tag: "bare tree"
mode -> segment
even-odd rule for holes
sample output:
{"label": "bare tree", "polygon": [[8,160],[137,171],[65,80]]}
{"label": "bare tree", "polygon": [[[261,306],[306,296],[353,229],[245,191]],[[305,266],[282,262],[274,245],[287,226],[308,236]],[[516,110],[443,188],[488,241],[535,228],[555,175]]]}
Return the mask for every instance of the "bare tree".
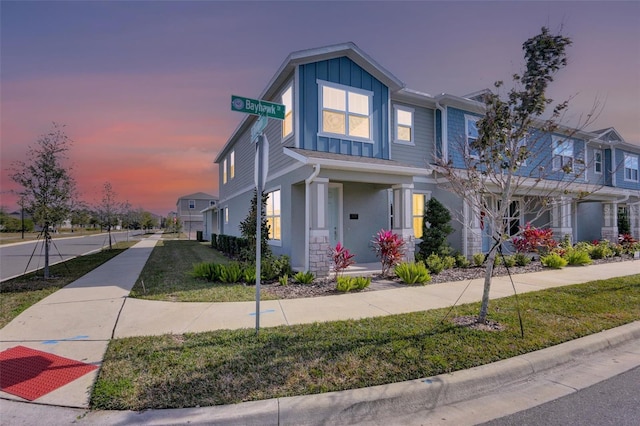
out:
{"label": "bare tree", "polygon": [[[514,86],[503,99],[499,93],[488,91],[483,95],[484,115],[477,120],[475,132],[458,142],[462,165],[447,159],[436,159],[438,168],[447,181],[448,189],[460,196],[475,215],[492,242],[486,258],[486,270],[481,308],[477,321],[484,324],[488,312],[489,296],[495,258],[503,243],[517,233],[512,218],[526,212],[532,222],[540,218],[551,209],[561,209],[567,195],[580,200],[598,189],[584,181],[586,147],[580,155],[563,155],[563,150],[573,144],[573,139],[595,116],[595,106],[579,125],[572,128],[560,125],[568,106],[568,100],[557,104],[549,114],[546,108],[554,101],[546,97],[546,91],[556,72],[566,66],[566,48],[572,43],[568,37],[551,34],[547,28],[542,28],[541,33],[523,43],[526,67],[522,75],[513,75]],[[558,135],[552,150],[551,133]],[[503,86],[503,82],[495,82],[496,92]]]}
{"label": "bare tree", "polygon": [[103,185],[101,202],[96,207],[101,225],[102,227],[106,227],[107,229],[109,241],[109,249],[112,250],[112,236],[111,231],[114,226],[117,226],[120,215],[122,213],[123,205],[117,201],[117,195],[110,182],[105,182]]}
{"label": "bare tree", "polygon": [[53,227],[68,218],[75,195],[75,181],[71,175],[71,167],[65,163],[68,159],[67,154],[72,142],[64,132],[64,125],[53,123],[51,131],[39,137],[35,145],[28,148],[26,161],[18,161],[13,164],[11,179],[22,187],[17,193],[21,198],[24,209],[42,229],[44,239],[45,255],[44,278],[48,280],[50,276],[49,265],[49,256],[51,240],[50,232]]}

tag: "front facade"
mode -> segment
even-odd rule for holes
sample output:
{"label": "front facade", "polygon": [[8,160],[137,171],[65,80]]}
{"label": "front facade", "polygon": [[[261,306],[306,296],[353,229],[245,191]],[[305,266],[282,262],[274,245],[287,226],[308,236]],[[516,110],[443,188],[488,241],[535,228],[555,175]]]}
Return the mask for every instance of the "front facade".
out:
{"label": "front facade", "polygon": [[216,205],[217,198],[209,194],[199,192],[180,197],[176,203],[176,215],[182,224],[182,231],[188,235],[188,239],[195,239],[198,231],[203,231],[203,236],[208,237],[209,229],[205,230],[205,225],[203,211],[204,210]]}
{"label": "front facade", "polygon": [[[459,97],[445,94],[435,97],[405,88],[402,82],[351,43],[291,53],[259,98],[286,105],[285,120],[270,119],[264,132],[268,145],[268,170],[265,187],[268,200],[265,213],[270,227],[270,242],[273,253],[288,255],[295,269],[312,271],[321,277],[329,272],[329,249],[340,242],[355,254],[357,263],[377,262],[370,242],[379,229],[391,229],[406,241],[407,259],[412,260],[421,232],[425,202],[435,196],[457,217],[449,242],[455,249],[468,256],[488,249],[488,237],[482,223],[482,214],[447,190],[435,164],[439,158],[449,159],[456,167],[464,168],[464,155],[472,155],[464,145],[473,137],[475,119],[482,116],[483,106],[473,96]],[[572,134],[570,140],[561,133],[537,138],[556,167],[577,158],[594,165],[575,186],[576,196],[563,192],[548,213],[536,216],[536,223],[548,223],[558,236],[569,235],[573,240],[617,237],[617,212],[625,211],[635,237],[640,237],[638,162],[640,147],[626,143],[613,128],[597,132]],[[220,178],[219,234],[239,235],[239,224],[247,215],[253,194],[255,145],[251,140],[251,128],[257,117],[246,115],[216,159]],[[590,183],[602,186],[597,194],[580,200],[577,195]],[[524,225],[529,213],[514,207],[512,222]]]}

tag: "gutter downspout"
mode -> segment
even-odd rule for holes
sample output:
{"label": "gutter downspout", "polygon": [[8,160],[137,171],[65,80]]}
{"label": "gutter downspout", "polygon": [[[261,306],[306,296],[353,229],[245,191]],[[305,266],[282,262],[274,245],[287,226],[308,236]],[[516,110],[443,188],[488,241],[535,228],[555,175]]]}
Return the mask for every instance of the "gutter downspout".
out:
{"label": "gutter downspout", "polygon": [[309,271],[309,267],[310,261],[309,262],[310,252],[309,246],[310,236],[310,185],[318,175],[320,172],[320,164],[313,164],[314,169],[310,176],[305,180],[305,231],[304,264],[304,272]]}

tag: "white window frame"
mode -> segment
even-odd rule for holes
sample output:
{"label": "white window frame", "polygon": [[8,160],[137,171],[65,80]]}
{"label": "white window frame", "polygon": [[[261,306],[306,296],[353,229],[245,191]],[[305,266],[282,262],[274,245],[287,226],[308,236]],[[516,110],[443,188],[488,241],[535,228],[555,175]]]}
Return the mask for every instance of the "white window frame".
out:
{"label": "white window frame", "polygon": [[[465,122],[465,154],[473,159],[479,159],[480,155],[480,151],[476,154],[472,153],[470,146],[470,134],[469,123],[470,121],[476,123],[476,132],[477,130],[477,121],[479,121],[481,117],[470,115],[464,114]],[[477,137],[474,139],[477,140]]]}
{"label": "white window frame", "polygon": [[[400,144],[415,145],[414,131],[415,127],[414,123],[415,117],[415,109],[408,107],[400,105],[394,105],[394,142]],[[405,112],[411,114],[410,124],[408,125],[399,123],[398,112],[400,111]],[[398,131],[401,126],[409,129],[410,134],[410,138],[408,140],[404,139],[400,139],[399,133]]]}
{"label": "white window frame", "polygon": [[[566,165],[570,165],[573,170],[575,160],[575,144],[572,139],[564,138],[558,136],[552,135],[552,171],[559,171],[563,169]],[[562,149],[560,154],[555,153],[562,147],[559,145],[564,145],[566,144],[570,144],[571,155],[564,155],[568,150],[567,146]]]}
{"label": "white window frame", "polygon": [[[624,181],[635,182],[639,181],[640,168],[640,164],[639,155],[632,154],[628,153],[624,153]],[[636,167],[633,167],[633,164],[630,164],[630,167],[627,167],[628,161],[629,163],[634,162]],[[629,174],[626,172],[629,171]]]}
{"label": "white window frame", "polygon": [[229,156],[229,180],[230,180],[234,179],[235,175],[235,151],[231,151],[231,152]]}
{"label": "white window frame", "polygon": [[[294,102],[293,85],[291,82],[287,87],[282,93],[280,99],[282,104],[285,105],[285,118],[281,121],[282,135],[282,142],[293,137],[294,133]],[[290,128],[288,133],[284,133],[287,129],[285,124],[290,121]],[[286,99],[287,96],[290,99]]]}
{"label": "white window frame", "polygon": [[[603,151],[600,149],[594,149],[594,174],[599,174],[599,175],[603,174]],[[598,154],[600,157],[599,161],[597,158]],[[598,170],[598,165],[599,167],[600,170]]]}
{"label": "white window frame", "polygon": [[224,208],[224,223],[227,224],[229,223],[229,208],[228,206]]}
{"label": "white window frame", "polygon": [[222,164],[223,184],[226,184],[227,182],[227,160],[225,157]]}
{"label": "white window frame", "polygon": [[[276,220],[277,219],[279,223],[279,233],[278,238],[272,238],[272,228],[270,228],[269,240],[270,244],[277,245],[281,244],[282,238],[282,195],[281,188],[277,187],[267,193],[267,204],[265,207],[265,218],[268,224],[270,223],[270,219]],[[280,204],[278,207],[278,214],[275,214],[275,206],[269,206],[272,199],[270,195],[277,192],[279,195],[278,199]],[[269,214],[270,207],[272,214]]]}
{"label": "white window frame", "polygon": [[191,210],[195,209],[196,207],[196,201],[194,199],[190,199],[189,201],[188,199],[188,209]]}
{"label": "white window frame", "polygon": [[[366,90],[321,80],[317,80],[318,88],[318,136],[325,137],[357,141],[369,143],[373,143],[372,135],[373,131],[373,92]],[[368,132],[370,137],[365,138],[349,134],[349,116],[360,117],[365,117],[365,115],[349,111],[349,93],[352,93],[368,97],[368,113],[367,117],[369,126]],[[323,111],[336,112],[344,115],[345,123],[345,133],[335,133],[323,130]],[[327,87],[345,92],[345,111],[329,108],[325,108],[323,98],[323,87]]]}

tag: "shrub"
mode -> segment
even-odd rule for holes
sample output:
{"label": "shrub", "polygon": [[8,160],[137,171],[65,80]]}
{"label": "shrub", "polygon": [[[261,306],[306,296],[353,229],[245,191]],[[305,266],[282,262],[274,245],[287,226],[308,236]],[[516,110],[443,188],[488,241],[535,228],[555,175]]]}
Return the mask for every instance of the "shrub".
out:
{"label": "shrub", "polygon": [[484,253],[476,253],[472,255],[473,264],[477,267],[479,267],[483,265],[486,257]]}
{"label": "shrub", "polygon": [[444,270],[445,265],[442,259],[436,254],[434,253],[429,256],[428,257],[425,262],[427,267],[430,272],[434,274],[438,274]]}
{"label": "shrub", "polygon": [[526,255],[522,253],[517,253],[513,255],[515,261],[515,265],[523,267],[529,265],[531,261],[531,258]]}
{"label": "shrub", "polygon": [[200,262],[202,263],[195,264],[191,273],[192,277],[204,279],[211,282],[216,282],[220,280],[220,271],[224,266],[220,264],[216,264],[211,262]]}
{"label": "shrub", "polygon": [[395,266],[394,271],[399,278],[406,284],[422,284],[431,281],[431,277],[425,265],[421,262],[414,262],[410,263],[406,262],[403,262]]}
{"label": "shrub", "polygon": [[284,274],[289,274],[291,271],[290,261],[289,257],[285,255],[277,257],[272,255],[263,258],[261,264],[261,278],[269,281],[274,280]]}
{"label": "shrub", "polygon": [[587,265],[593,263],[587,252],[585,251],[574,249],[568,249],[566,252],[564,257],[567,261],[569,265]]}
{"label": "shrub", "polygon": [[278,281],[280,285],[285,286],[289,284],[288,274],[284,274],[278,278]]}
{"label": "shrub", "polygon": [[251,284],[256,282],[256,267],[253,265],[246,265],[244,268],[243,278],[244,276],[244,282],[248,284]]}
{"label": "shrub", "polygon": [[456,265],[456,258],[452,256],[447,255],[441,257],[443,263],[444,269],[451,269],[455,267]]}
{"label": "shrub", "polygon": [[557,253],[551,253],[540,258],[541,262],[543,266],[556,269],[560,269],[566,266],[568,262]]}
{"label": "shrub", "polygon": [[451,214],[447,208],[435,198],[430,198],[426,205],[423,218],[422,237],[422,241],[419,245],[419,253],[423,259],[434,253],[441,255],[445,255],[450,252],[450,248],[446,241],[448,235],[452,233],[453,229],[450,224],[451,218]]}
{"label": "shrub", "polygon": [[509,256],[504,256],[503,262],[505,267],[511,268],[515,266],[516,264],[516,262],[515,255],[507,255]]}
{"label": "shrub", "polygon": [[390,230],[381,229],[372,241],[373,248],[376,254],[380,259],[382,267],[382,275],[385,276],[388,274],[389,270],[401,261],[404,254],[404,247],[405,243],[400,236],[394,233]]}
{"label": "shrub", "polygon": [[553,232],[550,228],[542,229],[536,228],[527,223],[525,227],[520,229],[520,234],[512,239],[512,242],[519,253],[536,252],[543,254],[547,254],[559,244],[553,238]]}
{"label": "shrub", "polygon": [[456,267],[461,268],[466,268],[470,266],[470,261],[463,255],[459,253],[455,256]]}
{"label": "shrub", "polygon": [[640,244],[634,239],[632,235],[627,233],[628,234],[621,234],[618,239],[618,243],[622,248],[622,252],[625,253],[631,254],[640,248]]}
{"label": "shrub", "polygon": [[606,240],[595,243],[589,252],[589,256],[593,259],[601,259],[609,257],[612,257],[614,253],[609,244],[610,243]]}
{"label": "shrub", "polygon": [[301,271],[296,273],[293,277],[294,281],[301,284],[308,284],[312,283],[315,277],[314,276],[313,272],[309,271],[303,272]]}
{"label": "shrub", "polygon": [[372,278],[364,277],[357,277],[343,276],[337,278],[336,283],[336,290],[343,292],[348,292],[352,290],[361,290],[369,286]]}
{"label": "shrub", "polygon": [[335,273],[336,280],[350,265],[356,264],[354,258],[355,254],[350,253],[348,249],[338,242],[335,248],[330,248],[330,256],[333,262],[332,269]]}
{"label": "shrub", "polygon": [[233,262],[222,266],[220,270],[220,281],[224,283],[236,283],[240,281],[243,277],[243,271],[240,264],[237,262]]}
{"label": "shrub", "polygon": [[498,251],[494,259],[494,267],[500,266],[502,263],[502,257]]}

